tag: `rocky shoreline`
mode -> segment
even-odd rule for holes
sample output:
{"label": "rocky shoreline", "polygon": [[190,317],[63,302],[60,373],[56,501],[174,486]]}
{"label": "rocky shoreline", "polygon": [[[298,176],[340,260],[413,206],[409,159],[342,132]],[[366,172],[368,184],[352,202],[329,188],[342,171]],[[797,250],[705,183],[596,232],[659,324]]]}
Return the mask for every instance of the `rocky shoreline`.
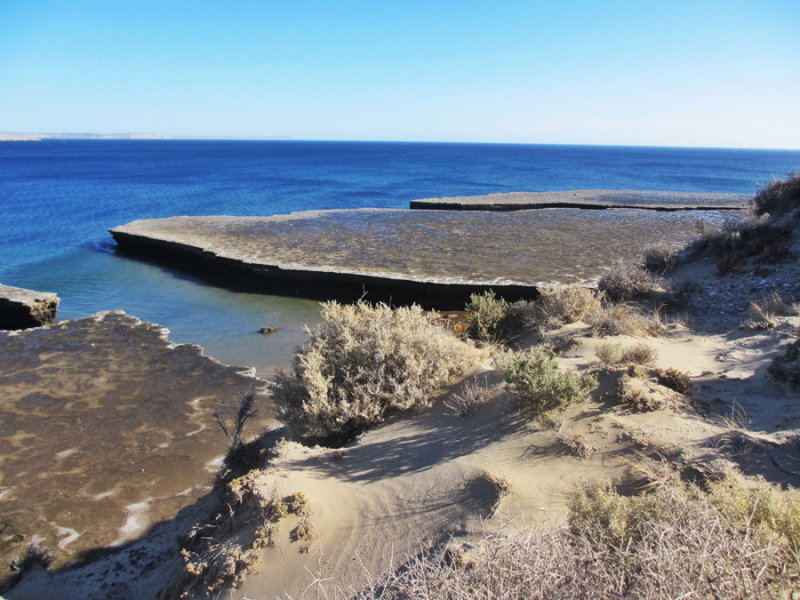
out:
{"label": "rocky shoreline", "polygon": [[624,208],[607,211],[588,211],[573,208],[510,212],[430,211],[369,209],[317,211],[265,217],[179,217],[135,221],[109,230],[118,244],[117,252],[174,266],[217,284],[233,285],[247,290],[354,302],[366,294],[368,300],[401,304],[415,302],[435,308],[462,308],[471,294],[491,289],[510,300],[537,297],[539,285],[554,281],[564,283],[587,282],[597,278],[612,262],[636,258],[644,246],[656,240],[679,246],[694,235],[697,219],[720,223],[725,217],[718,211],[694,211],[680,214]]}

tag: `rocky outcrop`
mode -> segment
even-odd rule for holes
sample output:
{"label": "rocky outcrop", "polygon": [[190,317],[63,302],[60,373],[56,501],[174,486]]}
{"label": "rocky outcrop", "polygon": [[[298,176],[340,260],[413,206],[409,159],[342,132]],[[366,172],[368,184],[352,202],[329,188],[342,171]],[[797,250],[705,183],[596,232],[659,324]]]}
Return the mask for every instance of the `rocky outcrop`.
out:
{"label": "rocky outcrop", "polygon": [[60,300],[56,294],[48,292],[39,292],[0,284],[0,330],[6,330],[25,329],[55,323]]}
{"label": "rocky outcrop", "polygon": [[586,211],[573,209],[503,212],[362,209],[305,212],[267,217],[178,217],[137,221],[110,230],[121,252],[178,267],[210,281],[253,291],[351,301],[366,295],[367,300],[401,304],[413,302],[439,308],[462,308],[470,294],[490,289],[510,300],[536,296],[541,282],[579,282],[598,277],[604,268],[618,259],[635,258],[645,245],[660,240],[681,244],[694,234],[697,218],[720,223],[720,212],[667,213],[641,210]]}
{"label": "rocky outcrop", "polygon": [[662,211],[703,210],[743,210],[751,196],[743,194],[703,193],[659,191],[607,190],[570,190],[566,191],[501,193],[477,196],[431,198],[415,200],[410,203],[410,209],[503,211],[509,211],[554,208],[570,208],[599,210],[621,208]]}

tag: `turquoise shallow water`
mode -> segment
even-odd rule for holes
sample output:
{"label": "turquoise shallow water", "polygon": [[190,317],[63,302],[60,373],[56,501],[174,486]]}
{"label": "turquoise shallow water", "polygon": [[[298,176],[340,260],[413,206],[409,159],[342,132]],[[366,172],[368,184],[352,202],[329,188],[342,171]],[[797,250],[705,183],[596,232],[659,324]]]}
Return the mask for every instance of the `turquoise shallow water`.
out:
{"label": "turquoise shallow water", "polygon": [[[290,360],[295,348],[304,338],[302,325],[317,320],[317,303],[305,300],[241,293],[205,285],[181,274],[116,255],[107,229],[136,219],[190,214],[269,215],[309,209],[374,207],[406,208],[411,200],[426,197],[473,195],[499,192],[580,189],[625,189],[741,193],[754,193],[758,184],[800,168],[800,151],[779,151],[456,144],[192,141],[50,141],[0,144],[0,283],[59,293],[62,299],[60,318],[74,318],[114,308],[170,328],[172,341],[197,343],[222,362],[257,367],[261,375]],[[263,326],[279,326],[279,332],[266,337],[257,332]]]}

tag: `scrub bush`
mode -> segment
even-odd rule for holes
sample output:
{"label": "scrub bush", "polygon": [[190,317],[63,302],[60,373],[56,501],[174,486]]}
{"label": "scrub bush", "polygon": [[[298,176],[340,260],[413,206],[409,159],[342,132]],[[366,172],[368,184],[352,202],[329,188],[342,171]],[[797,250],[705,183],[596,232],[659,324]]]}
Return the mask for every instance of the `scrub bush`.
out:
{"label": "scrub bush", "polygon": [[419,306],[393,308],[381,303],[374,305],[362,301],[351,305],[328,302],[321,304],[322,323],[316,330],[307,330],[310,338],[306,346],[297,353],[292,371],[279,371],[273,382],[273,397],[278,409],[278,418],[295,428],[300,437],[308,441],[330,444],[340,443],[381,422],[392,413],[429,405],[432,393],[464,373],[474,355],[474,349],[427,316]]}
{"label": "scrub bush", "polygon": [[544,412],[564,407],[569,404],[584,400],[590,392],[598,386],[597,378],[591,374],[580,376],[573,372],[559,371],[557,359],[551,354],[535,348],[530,350],[514,353],[502,368],[504,380],[509,384],[512,392],[512,408],[528,411],[535,415]]}

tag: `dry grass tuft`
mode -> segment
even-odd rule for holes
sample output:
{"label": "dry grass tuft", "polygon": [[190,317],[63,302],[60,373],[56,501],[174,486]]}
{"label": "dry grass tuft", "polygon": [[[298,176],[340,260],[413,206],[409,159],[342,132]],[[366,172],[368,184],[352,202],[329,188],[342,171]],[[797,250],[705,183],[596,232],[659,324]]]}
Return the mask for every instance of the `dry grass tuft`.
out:
{"label": "dry grass tuft", "polygon": [[278,418],[294,427],[303,439],[321,443],[340,443],[381,422],[391,413],[429,405],[432,393],[461,375],[474,358],[474,350],[470,344],[456,338],[445,328],[434,322],[416,305],[393,309],[384,304],[371,305],[362,301],[352,305],[342,305],[336,302],[323,302],[321,313],[323,323],[314,331],[308,331],[310,338],[305,348],[297,353],[292,372],[279,372],[273,383],[273,398],[278,408]]}
{"label": "dry grass tuft", "polygon": [[662,320],[660,310],[656,309],[647,315],[630,303],[607,303],[601,311],[590,316],[590,323],[592,336],[608,336],[627,335],[632,336],[647,335],[656,336],[665,335],[667,329]]}
{"label": "dry grass tuft", "polygon": [[638,412],[647,412],[661,410],[672,405],[675,399],[672,393],[651,383],[647,380],[623,374],[619,379],[616,389],[607,393],[607,397],[612,400],[621,403]]}
{"label": "dry grass tuft", "polygon": [[477,409],[487,404],[491,398],[491,391],[488,385],[488,379],[484,376],[482,383],[475,380],[465,383],[459,392],[453,393],[444,403],[454,414],[462,417],[466,417]]}
{"label": "dry grass tuft", "polygon": [[620,363],[623,359],[623,348],[621,343],[609,342],[604,342],[597,345],[595,349],[595,353],[597,357],[605,367],[611,367]]}
{"label": "dry grass tuft", "polygon": [[573,456],[580,459],[585,459],[591,457],[597,449],[588,444],[584,436],[568,428],[563,428],[557,433],[556,438],[559,443]]}
{"label": "dry grass tuft", "polygon": [[626,363],[631,363],[639,365],[652,365],[657,358],[657,352],[651,347],[642,343],[640,343],[625,349],[621,360]]}
{"label": "dry grass tuft", "polygon": [[800,312],[800,308],[796,302],[788,303],[786,302],[779,291],[774,290],[757,301],[751,301],[748,309],[749,319],[744,325],[757,329],[764,329],[776,326],[775,316],[783,316],[796,315]]}

